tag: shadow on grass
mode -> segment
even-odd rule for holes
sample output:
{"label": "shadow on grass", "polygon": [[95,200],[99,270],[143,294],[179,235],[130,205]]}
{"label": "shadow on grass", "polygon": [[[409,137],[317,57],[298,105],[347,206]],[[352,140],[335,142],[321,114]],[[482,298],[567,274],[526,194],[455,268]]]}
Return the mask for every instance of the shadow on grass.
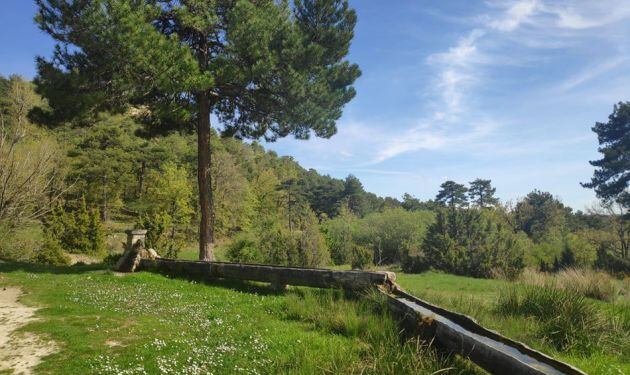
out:
{"label": "shadow on grass", "polygon": [[[206,285],[225,288],[244,293],[271,296],[276,295],[293,294],[297,293],[301,297],[305,290],[313,290],[317,293],[327,293],[329,290],[321,290],[317,288],[301,287],[298,289],[276,289],[270,284],[262,282],[230,279],[210,278],[199,279],[188,275],[158,272],[159,271],[140,271],[140,273],[146,273],[160,275],[166,278],[199,282]],[[105,272],[112,272],[111,265],[103,263],[87,264],[77,264],[69,266],[57,266],[20,262],[6,262],[0,260],[0,273],[28,272],[28,273],[60,275],[76,275],[100,271]],[[345,298],[352,299],[356,299],[360,296],[350,291],[342,291]]]}
{"label": "shadow on grass", "polygon": [[281,290],[275,288],[270,284],[261,282],[231,279],[211,278],[207,277],[202,279],[190,275],[171,273],[167,273],[156,271],[146,271],[144,270],[139,272],[160,275],[172,279],[192,281],[198,282],[205,285],[225,288],[240,292],[261,295],[282,295],[288,292],[293,294],[293,291]]}
{"label": "shadow on grass", "polygon": [[97,271],[105,271],[111,269],[108,265],[103,263],[87,264],[77,264],[69,266],[55,266],[30,263],[0,261],[0,272],[9,273],[22,271],[32,273],[57,274],[79,274]]}

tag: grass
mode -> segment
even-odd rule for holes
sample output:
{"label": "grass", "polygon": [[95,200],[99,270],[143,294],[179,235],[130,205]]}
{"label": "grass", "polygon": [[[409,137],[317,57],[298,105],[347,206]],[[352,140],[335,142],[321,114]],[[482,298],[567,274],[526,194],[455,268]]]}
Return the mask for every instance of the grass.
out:
{"label": "grass", "polygon": [[268,287],[252,284],[220,283],[208,285],[146,273],[129,274],[121,277],[102,269],[98,265],[60,268],[0,263],[0,285],[18,285],[24,290],[23,303],[42,307],[37,314],[41,319],[28,325],[25,330],[45,335],[59,343],[61,350],[45,359],[37,369],[37,373],[52,374],[80,373],[85,374],[264,374],[356,373],[373,374],[429,373],[440,370],[454,375],[479,372],[468,364],[453,358],[446,358],[416,342],[401,343],[394,323],[377,299],[358,299],[329,290],[291,289],[282,294],[273,293]]}
{"label": "grass", "polygon": [[630,355],[630,314],[626,313],[618,314],[608,314],[598,309],[595,303],[576,291],[568,291],[542,286],[527,285],[523,287],[512,286],[502,291],[497,302],[496,311],[500,314],[535,318],[539,323],[538,335],[559,351],[572,352],[587,356],[597,352],[611,353],[620,357],[626,357]]}
{"label": "grass", "polygon": [[628,279],[621,281],[614,278],[606,272],[599,271],[586,268],[569,268],[556,273],[543,273],[528,269],[524,271],[519,280],[525,284],[550,288],[557,289],[591,298],[609,302],[613,302],[619,299],[626,299],[630,298],[630,294]]}
{"label": "grass", "polygon": [[401,286],[415,295],[444,307],[472,316],[483,325],[576,366],[590,374],[630,374],[628,323],[630,318],[630,305],[627,300],[621,299],[613,303],[587,298],[578,293],[537,286],[528,286],[501,280],[478,279],[431,272],[417,275],[398,274],[398,281]]}

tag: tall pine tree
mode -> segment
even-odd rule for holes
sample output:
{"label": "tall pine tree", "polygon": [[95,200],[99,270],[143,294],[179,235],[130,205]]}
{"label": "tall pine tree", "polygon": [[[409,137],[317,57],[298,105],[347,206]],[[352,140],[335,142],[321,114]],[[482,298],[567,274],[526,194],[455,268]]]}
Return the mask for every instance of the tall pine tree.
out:
{"label": "tall pine tree", "polygon": [[598,151],[603,155],[602,159],[590,161],[591,166],[597,167],[589,184],[583,182],[582,186],[594,189],[598,197],[604,200],[616,201],[626,208],[630,209],[630,193],[629,189],[630,179],[630,102],[621,102],[614,106],[613,112],[609,117],[609,121],[605,123],[597,122],[592,129],[597,135],[600,146]]}
{"label": "tall pine tree", "polygon": [[478,178],[471,182],[470,183],[468,193],[471,203],[481,208],[494,206],[498,204],[498,199],[494,195],[497,189],[491,186],[491,180],[487,179],[482,179]]}
{"label": "tall pine tree", "polygon": [[467,198],[466,196],[467,188],[463,185],[450,180],[448,180],[440,185],[440,190],[436,196],[436,202],[446,205],[454,209],[454,208],[466,205],[467,203]]}
{"label": "tall pine tree", "polygon": [[222,124],[224,135],[272,140],[292,134],[299,139],[307,139],[312,132],[321,137],[331,137],[336,131],[335,121],[341,116],[342,107],[354,97],[353,83],[360,74],[358,67],[345,60],[352,38],[357,16],[345,0],[297,0],[291,1],[255,0],[36,0],[40,10],[36,19],[41,28],[57,41],[52,60],[38,59],[37,84],[53,110],[48,116],[53,119],[106,110],[124,110],[127,104],[142,105],[154,132],[161,133],[171,128],[190,129],[195,123],[197,134],[199,199],[201,212],[200,233],[200,259],[212,260],[213,226],[213,202],[210,177],[211,158],[210,139],[211,130],[210,115],[215,114]]}

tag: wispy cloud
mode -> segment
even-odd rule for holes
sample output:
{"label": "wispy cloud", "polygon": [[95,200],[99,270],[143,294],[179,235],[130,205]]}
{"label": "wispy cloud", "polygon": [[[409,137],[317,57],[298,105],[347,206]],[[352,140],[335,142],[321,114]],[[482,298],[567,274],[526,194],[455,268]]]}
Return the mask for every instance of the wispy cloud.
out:
{"label": "wispy cloud", "polygon": [[519,27],[523,23],[527,21],[535,12],[541,8],[541,3],[537,0],[523,0],[514,2],[501,16],[490,21],[489,26],[490,28],[504,32],[512,31]]}
{"label": "wispy cloud", "polygon": [[[521,53],[533,52],[537,47],[552,48],[562,48],[582,30],[606,26],[630,17],[630,2],[617,0],[581,1],[547,0],[518,0],[509,2],[488,1],[487,6],[495,13],[478,16],[479,25],[471,29],[447,50],[430,55],[426,61],[429,68],[435,70],[435,79],[428,90],[433,111],[419,121],[417,125],[399,134],[382,138],[382,145],[372,159],[372,163],[380,163],[402,154],[422,150],[440,150],[462,145],[473,148],[473,143],[487,144],[492,133],[501,127],[501,123],[493,118],[493,114],[474,107],[477,88],[489,84],[488,66],[517,65],[515,61],[510,61],[504,57],[505,51],[520,45]],[[556,93],[568,91],[627,62],[626,56],[592,65],[557,85]]]}
{"label": "wispy cloud", "polygon": [[574,89],[579,86],[620,66],[629,60],[629,58],[625,56],[620,56],[592,66],[588,67],[558,84],[554,89],[555,92],[560,93],[567,92]]}

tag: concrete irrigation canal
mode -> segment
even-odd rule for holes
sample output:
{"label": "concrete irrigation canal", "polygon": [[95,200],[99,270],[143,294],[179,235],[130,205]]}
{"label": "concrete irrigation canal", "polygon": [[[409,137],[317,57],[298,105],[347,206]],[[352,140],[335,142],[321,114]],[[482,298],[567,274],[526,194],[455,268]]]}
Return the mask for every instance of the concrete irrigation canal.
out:
{"label": "concrete irrigation canal", "polygon": [[132,246],[133,240],[129,240],[129,249],[123,256],[117,267],[122,272],[147,271],[210,282],[217,279],[244,280],[271,283],[274,287],[281,289],[288,285],[324,288],[340,288],[358,291],[375,289],[386,296],[390,309],[400,322],[403,334],[409,336],[419,336],[444,351],[460,355],[493,374],[509,374],[513,375],[528,374],[554,374],[585,375],[582,371],[570,365],[552,358],[521,343],[510,339],[483,327],[470,317],[441,308],[411,295],[400,288],[395,282],[396,276],[390,272],[347,271],[230,263],[176,260],[160,258],[152,251]]}

